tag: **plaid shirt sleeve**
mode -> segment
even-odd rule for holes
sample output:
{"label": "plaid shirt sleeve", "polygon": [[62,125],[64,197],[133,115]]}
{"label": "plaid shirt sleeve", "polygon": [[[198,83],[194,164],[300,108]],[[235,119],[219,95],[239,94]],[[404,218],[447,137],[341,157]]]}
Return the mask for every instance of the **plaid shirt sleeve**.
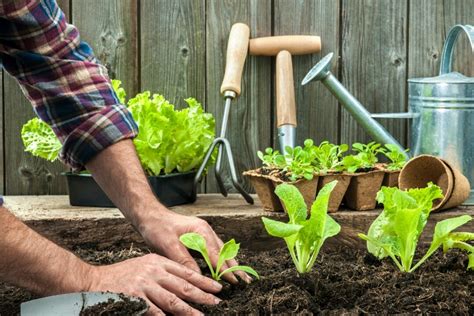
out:
{"label": "plaid shirt sleeve", "polygon": [[60,154],[61,160],[75,169],[81,169],[89,160],[106,147],[123,139],[135,137],[138,131],[136,124],[125,106],[121,105],[112,87],[105,67],[99,64],[93,54],[91,47],[80,39],[77,29],[66,21],[63,13],[54,0],[0,0],[0,58],[6,71],[16,78],[26,96],[32,103],[36,114],[51,127],[64,146]]}

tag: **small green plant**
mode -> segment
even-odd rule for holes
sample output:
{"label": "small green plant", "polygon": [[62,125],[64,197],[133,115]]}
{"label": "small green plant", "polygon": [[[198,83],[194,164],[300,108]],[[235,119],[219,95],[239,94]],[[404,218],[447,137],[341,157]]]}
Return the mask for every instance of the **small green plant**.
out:
{"label": "small green plant", "polygon": [[340,225],[327,214],[328,203],[330,195],[338,181],[332,181],[324,186],[319,193],[311,208],[310,218],[307,218],[308,212],[306,204],[301,194],[296,187],[290,184],[282,184],[276,187],[275,192],[284,204],[288,214],[289,222],[285,223],[262,217],[262,220],[269,235],[284,239],[297,270],[301,274],[308,272],[312,269],[321,248],[327,238],[337,235],[340,231]]}
{"label": "small green plant", "polygon": [[265,149],[265,153],[261,152],[263,151],[259,151],[258,150],[257,155],[262,162],[263,166],[270,169],[283,168],[286,164],[284,156],[280,154],[278,150],[274,150],[270,147]]}
{"label": "small green plant", "polygon": [[228,260],[234,259],[237,255],[241,244],[236,243],[234,239],[232,239],[225,243],[220,250],[216,267],[214,268],[210,260],[207,249],[206,241],[203,236],[197,233],[187,233],[180,236],[180,240],[183,245],[190,249],[197,251],[202,255],[210,270],[212,278],[219,282],[224,274],[236,271],[243,271],[252,275],[259,279],[259,275],[255,270],[248,266],[234,266],[227,269],[222,272],[221,269],[224,263]]}
{"label": "small green plant", "polygon": [[294,149],[288,146],[286,149],[287,154],[285,155],[286,165],[283,169],[288,172],[290,180],[293,181],[303,178],[307,180],[312,180],[317,169],[315,167],[312,163],[313,159],[309,152],[300,146],[296,146]]}
{"label": "small green plant", "polygon": [[329,171],[336,171],[340,169],[342,165],[343,153],[347,151],[349,147],[345,144],[338,145],[332,144],[327,141],[323,141],[318,147],[316,147],[314,155],[315,157],[314,162],[319,170],[324,173],[326,173]]}
{"label": "small green plant", "polygon": [[33,118],[23,125],[21,132],[21,136],[26,152],[30,152],[35,156],[45,159],[52,162],[57,159],[62,147],[62,145],[49,125],[37,118]]}
{"label": "small green plant", "polygon": [[384,204],[384,210],[372,223],[367,234],[359,234],[359,237],[367,241],[368,251],[379,259],[390,257],[399,269],[403,272],[413,272],[424,262],[442,245],[445,250],[452,248],[459,248],[469,251],[470,268],[474,266],[473,247],[465,242],[474,234],[464,233],[452,233],[453,230],[463,225],[472,219],[470,216],[466,215],[448,219],[441,221],[436,224],[432,242],[430,247],[424,256],[413,266],[413,262],[418,241],[427,223],[434,201],[443,197],[441,189],[430,182],[427,187],[422,189],[412,189],[405,191],[396,188],[382,187],[377,196],[377,202]]}
{"label": "small green plant", "polygon": [[[386,144],[383,153],[390,161],[390,162],[387,166],[387,170],[394,171],[401,170],[405,164],[407,159],[403,152],[398,149],[398,147],[392,144]],[[406,149],[405,152],[409,152],[409,149]]]}
{"label": "small green plant", "polygon": [[375,142],[371,142],[367,144],[355,143],[352,146],[353,151],[358,153],[355,155],[349,155],[343,158],[342,163],[342,170],[346,170],[351,173],[357,172],[358,170],[373,169],[378,161],[377,154],[385,152],[381,145]]}

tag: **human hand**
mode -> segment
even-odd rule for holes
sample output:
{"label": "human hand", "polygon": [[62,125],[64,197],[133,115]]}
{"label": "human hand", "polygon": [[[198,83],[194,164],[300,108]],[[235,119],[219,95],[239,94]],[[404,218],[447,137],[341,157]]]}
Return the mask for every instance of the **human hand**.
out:
{"label": "human hand", "polygon": [[91,272],[88,276],[91,280],[87,291],[109,291],[143,298],[150,308],[147,315],[165,315],[166,312],[178,315],[202,315],[202,313],[188,305],[185,301],[201,304],[215,305],[221,301],[211,293],[217,293],[223,288],[219,283],[169,259],[155,254],[150,254],[144,256],[105,266],[93,266]]}
{"label": "human hand", "polygon": [[[217,265],[219,252],[223,244],[222,240],[218,237],[209,224],[205,221],[196,217],[186,216],[178,214],[163,208],[159,212],[149,213],[149,217],[139,227],[139,231],[147,243],[161,254],[195,271],[200,272],[199,267],[186,248],[178,239],[183,234],[193,232],[201,234],[206,240],[210,259],[213,266]],[[236,275],[249,284],[253,279],[241,270],[223,275],[223,279],[234,284],[238,283]],[[221,271],[223,271],[230,267],[238,265],[237,261],[233,259],[228,261],[222,266]]]}

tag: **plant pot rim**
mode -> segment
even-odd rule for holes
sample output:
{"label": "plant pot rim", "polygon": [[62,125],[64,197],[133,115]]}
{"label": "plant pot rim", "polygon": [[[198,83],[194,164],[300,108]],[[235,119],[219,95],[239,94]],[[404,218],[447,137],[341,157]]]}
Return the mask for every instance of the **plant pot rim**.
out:
{"label": "plant pot rim", "polygon": [[375,167],[374,170],[369,171],[365,172],[361,172],[349,173],[346,174],[355,177],[364,175],[368,174],[377,173],[385,173],[385,170],[384,170],[380,168]]}
{"label": "plant pot rim", "polygon": [[[185,175],[196,174],[196,171],[187,171],[189,172],[177,173],[173,173],[155,176],[146,175],[148,179],[149,178],[166,178],[180,176]],[[69,171],[65,172],[62,172],[61,175],[68,176],[91,177],[92,177],[92,174],[88,173],[76,173]]]}
{"label": "plant pot rim", "polygon": [[403,167],[397,170],[390,170],[385,167],[389,164],[385,163],[378,163],[377,165],[376,163],[376,168],[380,169],[387,173],[396,173],[401,171]]}

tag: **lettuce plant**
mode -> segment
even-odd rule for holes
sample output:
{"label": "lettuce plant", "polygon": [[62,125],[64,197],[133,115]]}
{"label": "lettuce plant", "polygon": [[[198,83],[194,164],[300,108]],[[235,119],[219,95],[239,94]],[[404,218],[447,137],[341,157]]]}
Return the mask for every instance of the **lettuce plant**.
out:
{"label": "lettuce plant", "polygon": [[418,241],[427,223],[434,201],[443,197],[441,189],[430,182],[427,187],[422,189],[412,189],[405,191],[390,187],[382,187],[377,196],[377,202],[384,204],[384,210],[372,223],[367,234],[359,234],[359,237],[367,241],[368,251],[379,259],[390,257],[399,269],[403,272],[413,272],[424,262],[443,244],[446,249],[455,247],[465,249],[462,238],[466,239],[467,235],[461,235],[451,232],[455,229],[470,221],[471,217],[466,215],[448,219],[441,221],[436,224],[432,242],[430,247],[424,256],[413,266],[413,262]]}
{"label": "lettuce plant", "polygon": [[317,170],[312,163],[313,159],[312,155],[306,150],[300,146],[297,146],[294,148],[287,146],[286,149],[287,154],[285,156],[286,162],[286,166],[284,169],[289,172],[289,176],[291,181],[295,181],[299,179],[304,178],[307,180],[313,180],[314,174]]}
{"label": "lettuce plant", "polygon": [[345,144],[338,145],[332,144],[327,141],[325,141],[315,148],[314,153],[315,158],[314,162],[319,170],[324,173],[326,173],[329,171],[335,171],[340,169],[342,165],[342,157],[343,153],[347,151],[349,147]]}
{"label": "lettuce plant", "polygon": [[385,152],[381,145],[375,142],[371,142],[367,144],[355,143],[352,146],[353,151],[358,153],[355,155],[350,155],[343,158],[342,163],[342,170],[346,170],[351,173],[357,172],[359,170],[369,169],[373,169],[378,161],[377,154]]}
{"label": "lettuce plant", "polygon": [[[405,164],[406,162],[406,158],[403,152],[400,151],[397,146],[396,146],[392,144],[386,144],[383,153],[390,161],[391,162],[387,165],[387,169],[393,171],[401,170]],[[408,149],[406,149],[405,152],[408,152]]]}
{"label": "lettuce plant", "polygon": [[208,252],[207,248],[206,241],[203,236],[197,233],[187,233],[180,236],[180,240],[182,244],[188,248],[199,252],[203,257],[210,270],[212,278],[217,281],[221,280],[222,276],[227,273],[237,271],[243,271],[250,274],[254,276],[258,279],[259,277],[258,273],[255,270],[248,266],[234,266],[227,269],[221,272],[221,269],[224,263],[228,260],[234,259],[237,255],[241,244],[236,243],[234,239],[232,239],[224,244],[219,253],[217,265],[216,264],[215,270],[211,263]]}
{"label": "lettuce plant", "polygon": [[62,147],[62,145],[49,125],[37,118],[33,118],[23,125],[21,132],[21,137],[26,151],[29,152],[35,156],[45,159],[52,162],[56,160]]}
{"label": "lettuce plant", "polygon": [[312,268],[323,244],[327,238],[337,235],[340,231],[340,225],[327,214],[328,203],[330,195],[338,181],[332,181],[324,186],[319,193],[311,208],[310,217],[307,219],[308,213],[307,207],[301,194],[296,187],[290,184],[282,184],[276,187],[275,192],[284,204],[289,218],[289,223],[276,221],[262,216],[263,223],[269,235],[281,238],[285,240],[287,246],[298,273],[303,274],[309,272]]}
{"label": "lettuce plant", "polygon": [[261,152],[263,151],[259,151],[258,150],[257,155],[262,162],[263,166],[270,169],[280,168],[284,168],[285,164],[286,164],[284,156],[280,154],[278,150],[274,150],[270,147],[265,149],[265,153]]}

